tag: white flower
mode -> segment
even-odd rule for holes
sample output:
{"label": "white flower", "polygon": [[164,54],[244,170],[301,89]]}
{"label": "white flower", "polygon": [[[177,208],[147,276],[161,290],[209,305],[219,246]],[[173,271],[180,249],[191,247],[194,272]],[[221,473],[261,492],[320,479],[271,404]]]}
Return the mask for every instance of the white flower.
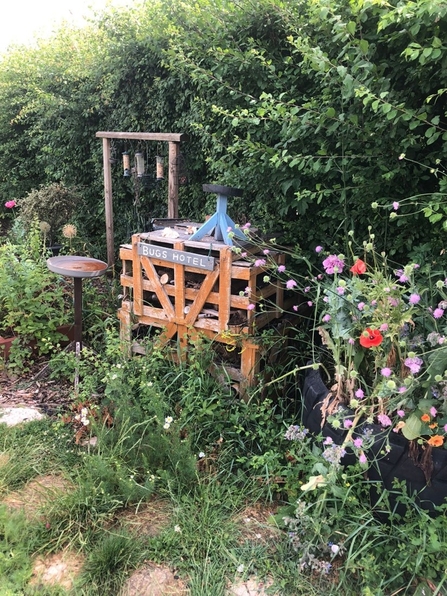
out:
{"label": "white flower", "polygon": [[330,548],[331,548],[331,552],[335,555],[337,555],[339,553],[340,547],[338,545],[334,544],[332,544]]}
{"label": "white flower", "polygon": [[165,423],[170,425],[173,421],[173,418],[170,416],[169,416],[165,418]]}
{"label": "white flower", "polygon": [[174,531],[178,533],[181,533],[181,529],[179,525],[175,525],[174,527]]}
{"label": "white flower", "polygon": [[198,455],[199,458],[203,458],[205,457],[205,453],[204,452],[200,452]]}
{"label": "white flower", "polygon": [[166,430],[170,428],[170,424],[166,422],[165,423],[163,426],[164,429]]}
{"label": "white flower", "polygon": [[239,573],[243,573],[245,569],[245,568],[244,564],[240,564],[237,568],[237,572]]}

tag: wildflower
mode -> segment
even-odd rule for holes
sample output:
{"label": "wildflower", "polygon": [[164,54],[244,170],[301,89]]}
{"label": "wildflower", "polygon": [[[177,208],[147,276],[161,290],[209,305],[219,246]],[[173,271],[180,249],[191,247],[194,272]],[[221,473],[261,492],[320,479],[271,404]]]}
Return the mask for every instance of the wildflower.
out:
{"label": "wildflower", "polygon": [[405,359],[404,364],[409,368],[411,373],[413,374],[417,374],[420,370],[423,363],[423,360],[418,357],[409,357]]}
{"label": "wildflower", "polygon": [[285,265],[281,265],[279,266],[278,267],[278,273],[282,273],[285,272],[286,268]]}
{"label": "wildflower", "polygon": [[287,289],[291,289],[297,286],[297,282],[295,280],[291,279],[286,282],[286,287]]}
{"label": "wildflower", "polygon": [[251,227],[251,223],[249,222],[245,223],[242,227],[242,229],[246,229]]}
{"label": "wildflower", "polygon": [[337,445],[333,445],[325,450],[322,455],[324,459],[330,463],[336,466],[340,464],[341,459],[343,458],[346,453],[345,449],[341,446]]}
{"label": "wildflower", "polygon": [[364,453],[362,453],[361,455],[360,453],[359,459],[359,463],[361,464],[365,464],[367,463],[367,459]]}
{"label": "wildflower", "polygon": [[364,302],[359,302],[357,306],[358,310],[362,311],[363,309],[364,311],[365,306],[366,306]]}
{"label": "wildflower", "polygon": [[353,426],[353,421],[349,419],[345,419],[343,424],[346,429],[348,429]]}
{"label": "wildflower", "polygon": [[364,261],[360,259],[357,259],[357,260],[354,264],[350,269],[350,270],[354,275],[358,275],[363,274],[366,272],[366,265]]}
{"label": "wildflower", "polygon": [[309,431],[308,430],[308,429],[302,426],[295,425],[291,425],[287,430],[284,435],[284,438],[291,441],[294,440],[298,440],[302,441],[306,436]]}
{"label": "wildflower", "polygon": [[437,319],[441,318],[444,314],[444,310],[440,308],[436,308],[432,313],[434,318]]}
{"label": "wildflower", "polygon": [[323,445],[329,445],[333,444],[333,440],[329,435],[328,438],[327,436],[323,442]]}
{"label": "wildflower", "polygon": [[364,391],[360,388],[356,390],[355,395],[357,398],[362,399],[364,396]]}
{"label": "wildflower", "polygon": [[249,310],[254,310],[255,308],[255,304],[251,303],[247,306],[248,311]]}
{"label": "wildflower", "polygon": [[439,447],[442,446],[444,442],[444,438],[442,436],[438,435],[434,435],[427,441],[428,445],[430,445],[435,447]]}
{"label": "wildflower", "polygon": [[421,298],[419,294],[413,293],[412,293],[409,298],[409,304],[413,305],[418,304]]}
{"label": "wildflower", "polygon": [[330,549],[333,554],[336,555],[339,553],[340,549],[339,545],[333,544],[331,546],[330,544]]}
{"label": "wildflower", "polygon": [[311,307],[313,306],[313,302],[312,301],[308,301],[307,304],[310,308]]}
{"label": "wildflower", "polygon": [[328,314],[327,314],[323,316],[322,321],[326,323],[327,323],[331,320],[331,316]]}
{"label": "wildflower", "polygon": [[342,259],[335,255],[329,255],[322,263],[326,273],[329,274],[340,273],[343,271],[345,264]]}
{"label": "wildflower", "polygon": [[256,268],[257,267],[261,267],[266,265],[266,260],[264,259],[257,259],[254,264]]}
{"label": "wildflower", "polygon": [[245,568],[244,564],[240,564],[237,568],[237,572],[239,573],[243,573]]}
{"label": "wildflower", "polygon": [[179,525],[175,525],[174,527],[174,531],[178,533],[181,533],[181,527]]}
{"label": "wildflower", "polygon": [[340,295],[344,295],[345,291],[345,288],[341,286],[339,286],[338,288],[337,286],[337,290],[336,288],[338,294]]}
{"label": "wildflower", "polygon": [[392,370],[390,368],[386,367],[385,367],[381,369],[381,375],[385,377],[390,377],[392,373]]}
{"label": "wildflower", "polygon": [[405,153],[401,153],[398,158],[399,160],[403,160],[405,157]]}
{"label": "wildflower", "polygon": [[363,444],[363,439],[359,437],[355,439],[354,439],[353,443],[356,448],[361,448]]}
{"label": "wildflower", "polygon": [[201,459],[205,457],[205,453],[201,451],[200,453],[199,451],[198,457]]}
{"label": "wildflower", "polygon": [[319,252],[323,251],[323,247],[322,246],[318,246],[315,248],[315,252],[317,253],[321,253]]}
{"label": "wildflower", "polygon": [[399,208],[399,202],[395,201],[393,203],[393,208],[396,212]]}
{"label": "wildflower", "polygon": [[171,424],[173,422],[173,418],[170,416],[169,416],[165,418],[165,423]]}
{"label": "wildflower", "polygon": [[400,410],[402,409],[398,410],[396,411],[398,412],[396,412],[399,417],[404,417],[405,415],[405,414],[404,410]]}
{"label": "wildflower", "polygon": [[298,305],[293,305],[293,307],[292,307],[295,312],[298,311],[299,307]]}
{"label": "wildflower", "polygon": [[303,291],[306,293],[308,293],[310,290],[311,289],[310,286],[306,286]]}
{"label": "wildflower", "polygon": [[389,327],[387,323],[383,323],[385,324],[380,325],[379,330],[382,331],[387,331]]}
{"label": "wildflower", "polygon": [[170,424],[166,423],[164,423],[163,428],[166,430],[170,428]]}
{"label": "wildflower", "polygon": [[427,414],[423,414],[421,417],[421,421],[424,422],[430,422],[430,416]]}
{"label": "wildflower", "polygon": [[350,345],[354,345],[355,344],[355,340],[353,338],[349,338],[348,341],[348,342]]}
{"label": "wildflower", "polygon": [[8,209],[10,209],[14,208],[17,204],[15,200],[10,200],[5,203],[5,207]]}
{"label": "wildflower", "polygon": [[434,417],[438,414],[436,413],[438,413],[436,408],[435,407],[431,407],[429,411],[431,416]]}
{"label": "wildflower", "polygon": [[39,227],[43,234],[48,234],[51,228],[51,226],[48,222],[44,221],[42,221],[39,223]]}
{"label": "wildflower", "polygon": [[390,426],[391,426],[392,423],[389,417],[385,414],[379,414],[377,417],[380,424],[385,427]]}
{"label": "wildflower", "polygon": [[264,249],[263,252],[264,255],[268,255],[270,252],[270,250],[268,249]]}
{"label": "wildflower", "polygon": [[361,335],[359,340],[362,347],[368,348],[375,347],[381,344],[383,340],[383,337],[379,330],[375,329],[367,328]]}

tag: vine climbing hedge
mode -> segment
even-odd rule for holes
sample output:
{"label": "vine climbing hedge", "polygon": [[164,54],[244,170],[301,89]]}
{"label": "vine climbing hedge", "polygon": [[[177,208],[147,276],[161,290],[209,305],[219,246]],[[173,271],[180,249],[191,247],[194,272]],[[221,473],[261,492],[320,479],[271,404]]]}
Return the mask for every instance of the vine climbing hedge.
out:
{"label": "vine climbing hedge", "polygon": [[[81,190],[83,201],[76,218],[98,254],[103,250],[102,163],[101,145],[95,137],[96,130],[187,132],[191,140],[184,147],[189,184],[181,188],[180,207],[182,214],[200,219],[212,209],[213,198],[202,194],[201,184],[212,181],[245,188],[244,198],[231,202],[233,220],[252,221],[265,230],[279,232],[287,243],[299,244],[306,251],[335,238],[343,251],[350,229],[361,237],[371,224],[381,245],[399,258],[442,259],[447,218],[445,164],[446,140],[447,4],[439,0],[398,1],[368,0],[333,0],[284,2],[277,0],[231,2],[224,0],[162,1],[123,9],[109,9],[81,30],[63,29],[34,47],[12,48],[0,60],[0,202],[20,197],[38,186],[60,181]],[[163,186],[152,185],[141,197],[141,203],[136,205],[131,185],[122,179],[119,163],[114,171],[117,246],[151,214],[163,215]],[[148,149],[151,160],[159,147]],[[115,146],[118,157],[124,146]]]}

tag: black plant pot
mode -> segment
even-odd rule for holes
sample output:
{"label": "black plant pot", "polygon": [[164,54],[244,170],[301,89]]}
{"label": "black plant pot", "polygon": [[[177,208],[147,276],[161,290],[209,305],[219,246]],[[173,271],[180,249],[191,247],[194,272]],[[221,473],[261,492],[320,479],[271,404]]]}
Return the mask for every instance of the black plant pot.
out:
{"label": "black plant pot", "polygon": [[[374,502],[380,497],[380,485],[391,492],[391,504],[396,506],[398,512],[404,513],[404,508],[399,506],[396,490],[393,486],[395,479],[406,484],[408,495],[413,495],[416,502],[422,509],[433,511],[435,507],[447,502],[447,450],[440,448],[433,448],[432,453],[433,469],[428,482],[422,469],[415,462],[414,458],[410,454],[410,442],[400,434],[386,431],[379,425],[366,423],[360,426],[356,435],[360,437],[364,430],[368,429],[374,438],[373,446],[366,452],[367,459],[372,463],[368,470],[368,478],[372,481],[371,488],[371,495]],[[319,370],[308,369],[304,378],[303,393],[303,423],[314,435],[321,434],[326,437],[331,437],[336,444],[341,445],[346,435],[345,429],[335,429],[328,423],[323,423],[322,409],[323,403],[328,394],[328,389],[321,377]],[[343,458],[342,465],[353,464],[357,460],[353,453],[349,453]],[[391,448],[389,451],[384,450],[388,441]]]}

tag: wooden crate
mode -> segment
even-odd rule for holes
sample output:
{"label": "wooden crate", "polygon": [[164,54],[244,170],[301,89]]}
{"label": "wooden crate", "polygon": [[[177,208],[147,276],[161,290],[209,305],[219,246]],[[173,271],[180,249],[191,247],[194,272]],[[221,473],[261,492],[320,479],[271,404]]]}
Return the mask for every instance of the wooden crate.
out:
{"label": "wooden crate", "polygon": [[[120,250],[122,265],[121,283],[124,289],[123,303],[118,313],[121,324],[121,338],[131,344],[132,326],[149,326],[161,329],[159,340],[164,344],[175,338],[182,348],[187,348],[188,341],[201,334],[215,341],[228,346],[239,346],[241,355],[238,370],[229,372],[231,378],[249,385],[253,384],[259,369],[261,347],[254,334],[283,314],[284,288],[280,283],[264,282],[266,268],[241,259],[230,247],[211,238],[206,238],[199,242],[189,242],[187,233],[180,230],[178,238],[173,239],[163,236],[161,231],[133,235],[131,245],[123,245]],[[269,260],[278,266],[284,263],[285,257],[280,253],[269,253]],[[248,245],[242,249],[255,255],[256,249]],[[256,309],[249,310],[250,304],[256,304]],[[261,311],[260,304],[266,305]]]}

